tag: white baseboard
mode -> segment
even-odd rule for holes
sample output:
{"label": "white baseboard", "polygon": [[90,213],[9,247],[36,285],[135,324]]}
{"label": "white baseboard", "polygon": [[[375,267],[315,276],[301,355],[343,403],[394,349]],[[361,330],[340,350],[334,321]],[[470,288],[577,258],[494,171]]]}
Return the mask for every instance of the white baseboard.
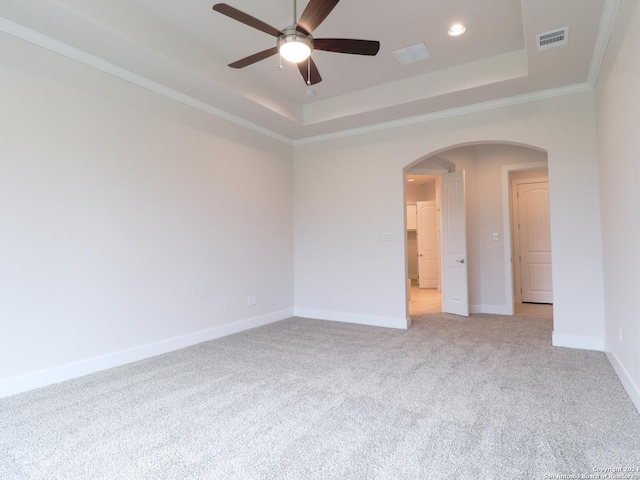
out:
{"label": "white baseboard", "polygon": [[286,309],[280,311],[193,333],[105,355],[5,379],[0,379],[0,398],[2,398],[86,375],[166,353],[197,344],[285,319],[293,316],[293,309]]}
{"label": "white baseboard", "polygon": [[409,318],[386,317],[361,314],[327,311],[308,309],[303,309],[295,308],[295,316],[314,319],[334,321],[380,327],[400,329],[406,329],[410,326],[411,322]]}
{"label": "white baseboard", "polygon": [[485,314],[508,315],[513,315],[513,307],[509,308],[508,306],[502,305],[470,305],[469,310],[470,314]]}
{"label": "white baseboard", "polygon": [[637,385],[627,370],[616,355],[610,350],[605,343],[605,352],[609,361],[614,369],[622,384],[638,412],[640,414],[640,386]]}
{"label": "white baseboard", "polygon": [[605,342],[603,337],[592,337],[572,335],[557,334],[554,332],[552,336],[552,345],[554,346],[571,348],[589,350],[600,351],[605,352]]}

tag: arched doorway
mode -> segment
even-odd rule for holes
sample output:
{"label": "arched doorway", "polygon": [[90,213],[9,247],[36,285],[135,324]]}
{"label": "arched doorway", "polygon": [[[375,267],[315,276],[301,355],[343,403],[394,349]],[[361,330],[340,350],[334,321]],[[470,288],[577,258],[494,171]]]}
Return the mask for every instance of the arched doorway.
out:
{"label": "arched doorway", "polygon": [[[521,178],[526,177],[526,172],[533,171],[539,177],[542,171],[546,176],[547,155],[545,151],[527,146],[496,142],[456,146],[430,154],[415,161],[404,169],[405,190],[405,204],[412,199],[406,194],[411,191],[408,180],[436,176],[455,171],[465,170],[467,178],[467,240],[469,248],[469,297],[470,313],[519,314],[523,312],[521,300],[516,294],[516,288],[520,288],[516,270],[518,259],[514,259],[514,222],[512,196],[513,181],[511,176],[520,172]],[[434,312],[439,305],[437,299],[437,288],[420,295],[415,269],[410,267],[410,256],[416,253],[411,247],[413,234],[407,231],[407,246],[406,251],[407,277],[410,281],[409,291],[408,312],[410,316]],[[540,316],[548,316],[550,310],[540,310]]]}

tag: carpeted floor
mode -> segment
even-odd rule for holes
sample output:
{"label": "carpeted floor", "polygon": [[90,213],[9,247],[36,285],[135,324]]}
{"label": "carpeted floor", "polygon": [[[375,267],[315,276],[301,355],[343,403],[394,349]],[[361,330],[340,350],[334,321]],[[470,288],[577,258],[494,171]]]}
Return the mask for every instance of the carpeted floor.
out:
{"label": "carpeted floor", "polygon": [[0,400],[0,479],[275,479],[541,479],[560,474],[592,475],[595,468],[640,466],[640,418],[603,353],[550,347],[551,323],[549,319],[477,315],[466,319],[439,313],[415,318],[411,329],[404,331],[294,318],[140,362],[13,397]]}

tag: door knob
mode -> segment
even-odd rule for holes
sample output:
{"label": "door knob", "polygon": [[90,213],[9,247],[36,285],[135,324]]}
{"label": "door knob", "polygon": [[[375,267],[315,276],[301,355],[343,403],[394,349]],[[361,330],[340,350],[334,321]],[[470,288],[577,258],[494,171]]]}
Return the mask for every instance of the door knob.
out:
{"label": "door knob", "polygon": [[456,262],[463,264],[465,263],[464,259],[459,259],[461,260],[456,260]]}

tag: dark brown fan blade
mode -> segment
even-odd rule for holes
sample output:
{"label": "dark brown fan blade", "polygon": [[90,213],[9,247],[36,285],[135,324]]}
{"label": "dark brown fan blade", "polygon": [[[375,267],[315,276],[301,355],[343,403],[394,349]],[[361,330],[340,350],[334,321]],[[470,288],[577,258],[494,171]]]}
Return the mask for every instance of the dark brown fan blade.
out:
{"label": "dark brown fan blade", "polygon": [[237,61],[228,65],[230,67],[239,69],[247,66],[269,57],[278,53],[277,47],[274,47],[252,55]]}
{"label": "dark brown fan blade", "polygon": [[297,64],[300,72],[306,84],[310,85],[314,85],[322,81],[322,79],[315,63],[310,56],[308,59]]}
{"label": "dark brown fan blade", "polygon": [[302,29],[303,33],[311,34],[324,20],[340,0],[311,0],[303,12],[298,22],[298,30]]}
{"label": "dark brown fan blade", "polygon": [[281,31],[235,8],[223,3],[213,5],[213,10],[223,14],[231,18],[275,37],[279,37],[282,33]]}
{"label": "dark brown fan blade", "polygon": [[314,49],[341,53],[376,56],[380,48],[380,42],[376,41],[352,39],[337,39],[314,39]]}

